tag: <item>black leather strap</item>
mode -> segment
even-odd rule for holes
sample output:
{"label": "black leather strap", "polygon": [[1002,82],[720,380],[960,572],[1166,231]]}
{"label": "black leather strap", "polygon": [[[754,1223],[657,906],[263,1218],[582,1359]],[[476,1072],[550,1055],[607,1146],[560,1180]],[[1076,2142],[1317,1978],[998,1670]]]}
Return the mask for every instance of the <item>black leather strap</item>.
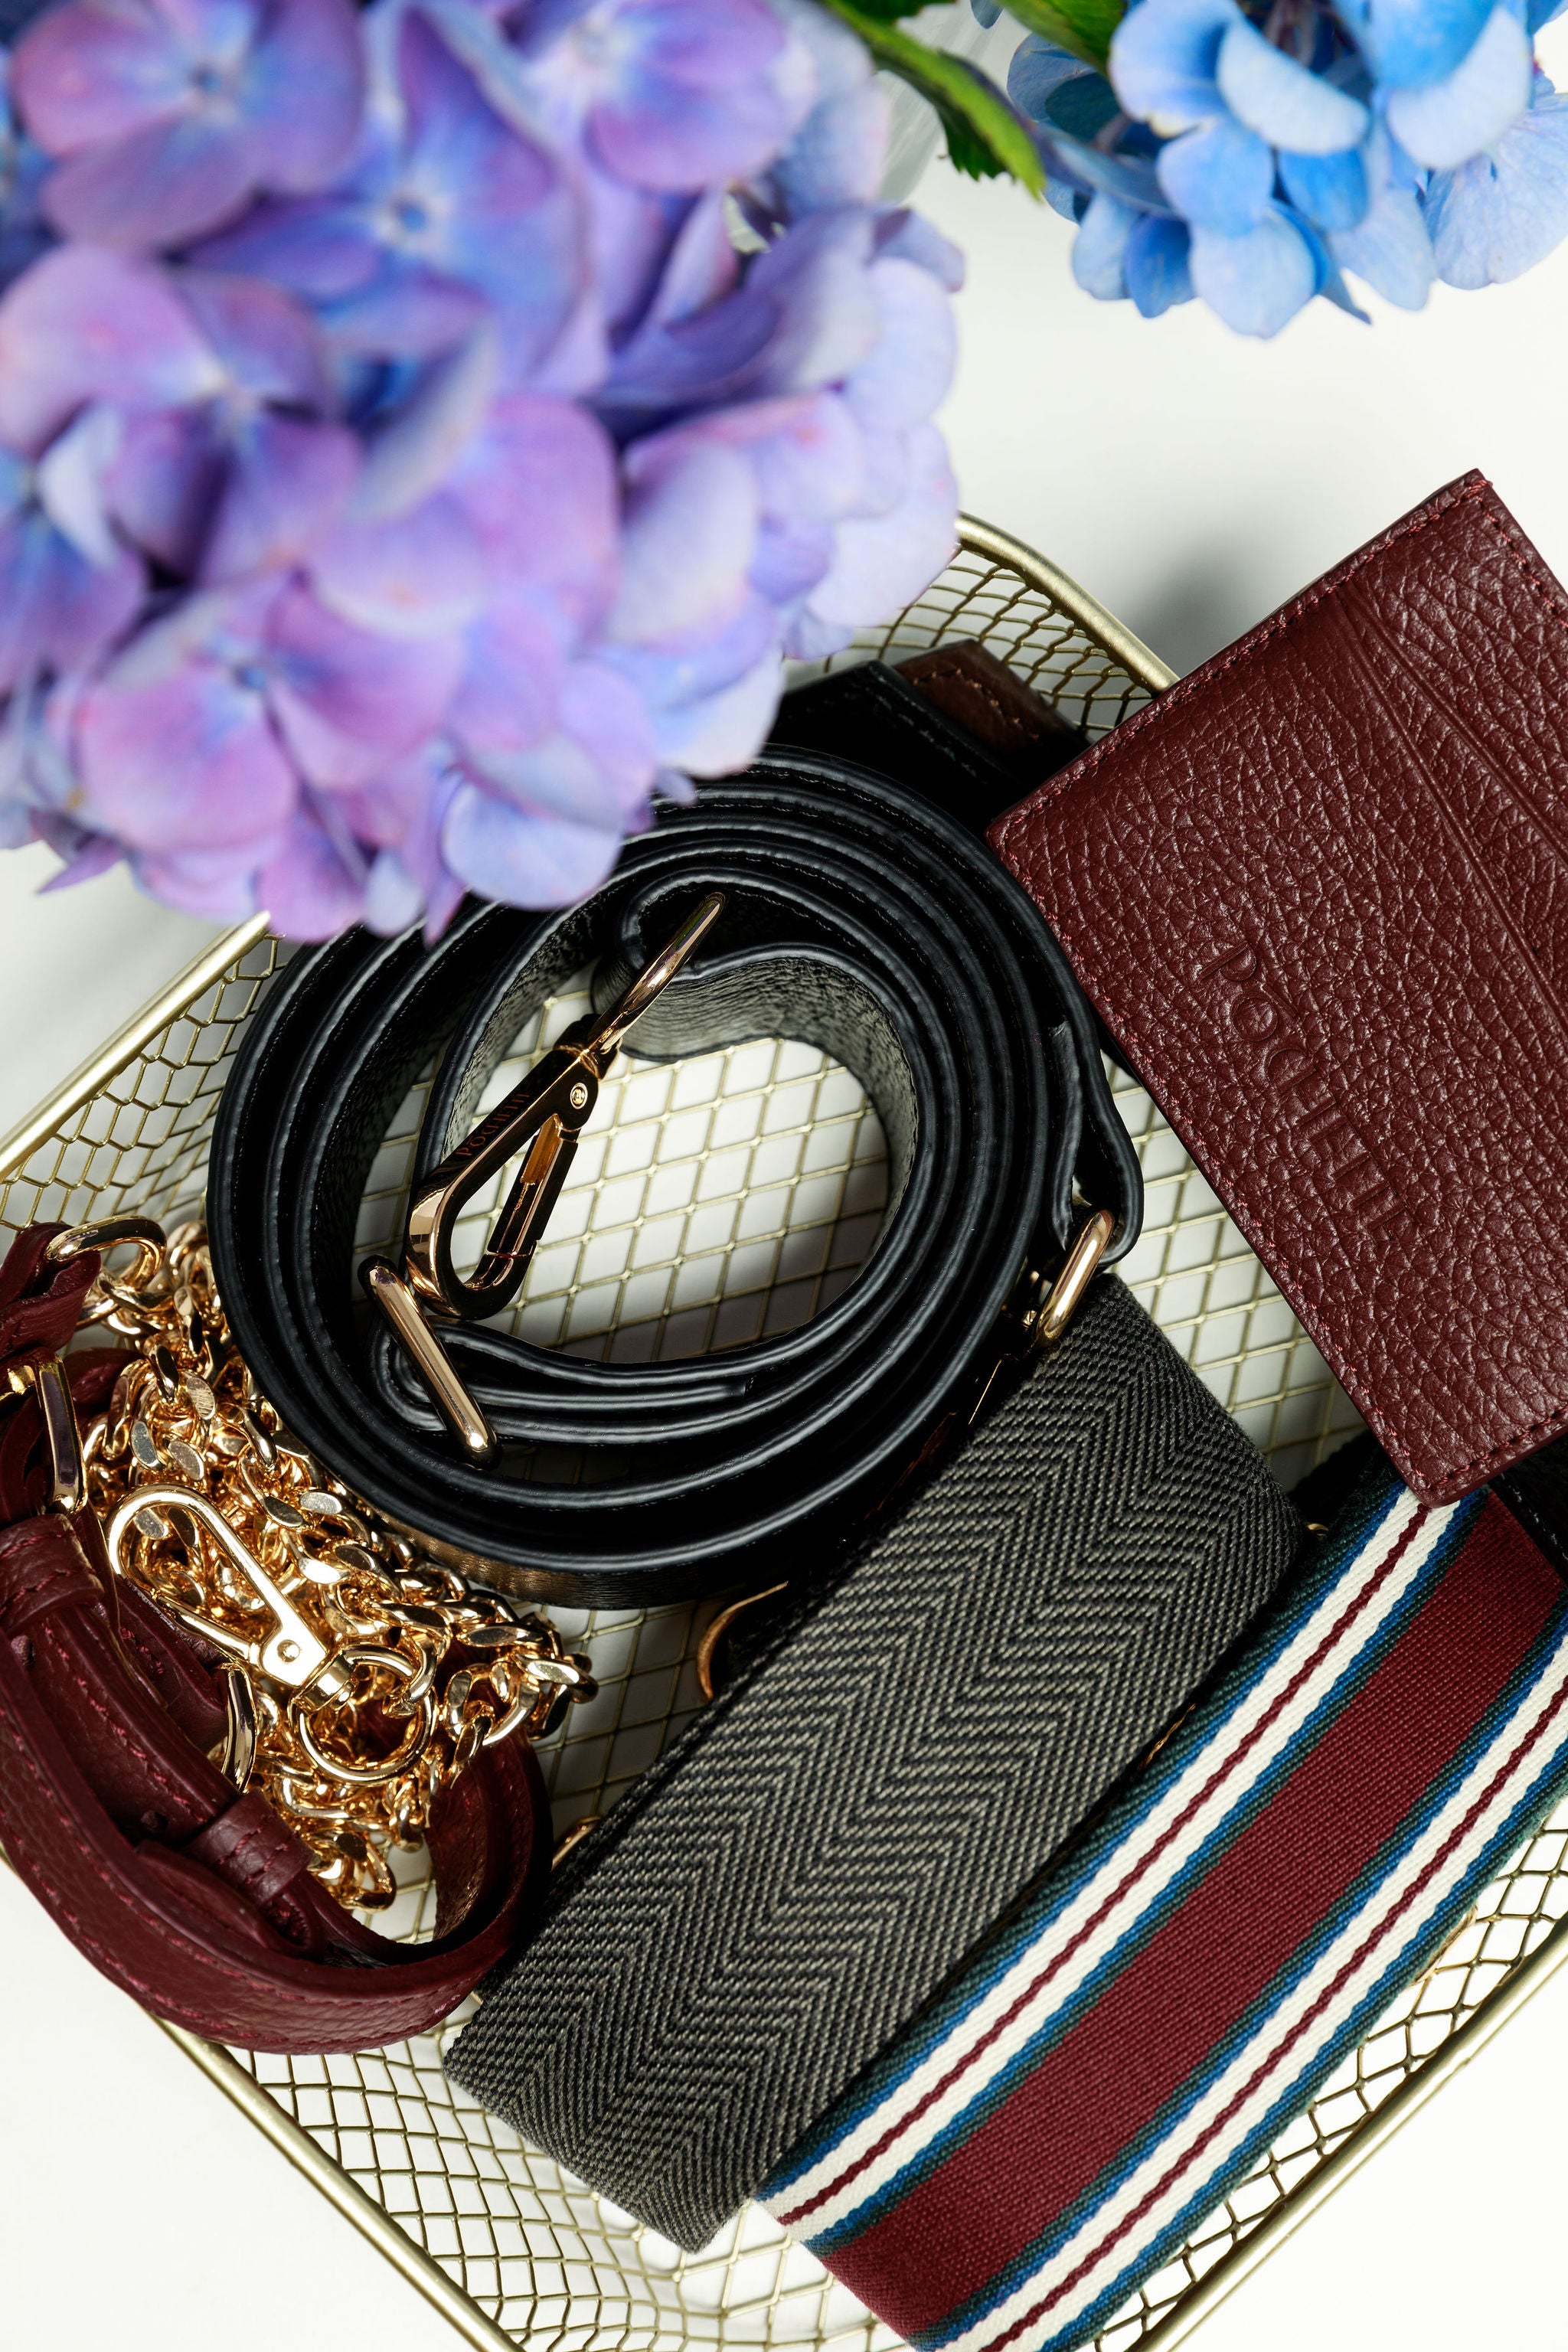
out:
{"label": "black leather strap", "polygon": [[605,2195],[683,2245],[701,2245],[967,1958],[1185,1706],[1278,1586],[1294,1556],[1299,1521],[1255,1450],[1116,1279],[1097,1282],[1061,1343],[849,1571],[803,1596],[765,1647],[554,1874],[540,1923],[450,2056],[456,2080]]}
{"label": "black leather strap", "polygon": [[[594,898],[565,915],[468,907],[437,947],[355,934],[297,958],[256,1017],[224,1095],[211,1162],[208,1220],[224,1305],[246,1360],[298,1434],[381,1509],[483,1560],[517,1590],[579,1603],[670,1599],[734,1582],[783,1556],[785,1571],[838,1544],[985,1371],[1019,1274],[1068,1246],[1079,1214],[1073,1188],[1119,1218],[1110,1260],[1137,1238],[1141,1197],[1135,1157],[1110,1099],[1085,1004],[1046,925],[984,845],[919,795],[829,758],[781,754],[664,814]],[[832,1051],[868,1087],[889,1139],[889,1206],[874,1255],[850,1290],[806,1327],[703,1360],[650,1366],[594,1363],[539,1349],[482,1325],[447,1329],[445,1344],[503,1442],[500,1463],[484,1470],[459,1460],[389,1335],[365,1331],[351,1269],[355,1221],[368,1173],[394,1112],[436,1043],[452,1040],[431,1095],[417,1158],[428,1171],[471,1127],[484,1086],[529,1014],[565,977],[597,957],[596,1001],[609,1003],[703,893],[719,887],[729,898],[719,929],[637,1030],[637,1053],[667,1057],[762,1034],[798,1037]],[[527,1475],[536,1447],[574,1448],[585,1465],[578,1484],[549,1484]]]}

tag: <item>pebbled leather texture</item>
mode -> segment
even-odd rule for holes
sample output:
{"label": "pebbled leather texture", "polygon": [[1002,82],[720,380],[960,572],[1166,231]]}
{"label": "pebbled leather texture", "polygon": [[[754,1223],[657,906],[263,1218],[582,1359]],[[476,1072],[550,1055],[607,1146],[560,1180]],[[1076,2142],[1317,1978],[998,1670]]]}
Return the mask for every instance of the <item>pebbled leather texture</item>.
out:
{"label": "pebbled leather texture", "polygon": [[1471,473],[1436,495],[1129,721],[992,829],[990,838],[1044,911],[1102,1017],[1411,1487],[1427,1502],[1463,1496],[1568,1427],[1568,599],[1483,478]]}
{"label": "pebbled leather texture", "polygon": [[[510,1590],[578,1605],[654,1601],[718,1589],[765,1568],[764,1583],[845,1541],[994,1361],[999,1318],[1025,1267],[1067,1247],[1080,1214],[1072,1186],[1118,1218],[1108,1263],[1135,1241],[1142,1200],[1136,1159],[1110,1098],[1082,993],[1037,911],[981,842],[914,793],[823,755],[779,753],[662,813],[595,897],[563,915],[469,905],[437,945],[355,934],[295,958],[251,1024],[222,1099],[210,1163],[207,1215],[219,1286],[240,1352],[290,1427],[376,1507],[458,1552],[470,1571]],[[530,1013],[563,979],[597,957],[595,998],[609,1003],[705,892],[717,887],[729,903],[701,951],[637,1028],[636,1053],[658,1058],[779,1034],[823,1045],[860,1077],[879,1110],[889,1146],[889,1206],[874,1254],[857,1283],[810,1324],[711,1356],[665,1363],[596,1362],[542,1349],[481,1323],[445,1328],[441,1339],[502,1441],[500,1461],[483,1470],[460,1460],[391,1336],[357,1317],[353,1244],[363,1183],[395,1110],[435,1045],[450,1039],[429,1095],[417,1155],[426,1172],[473,1127],[485,1085]],[[580,1484],[529,1475],[538,1446],[578,1448],[589,1465]]]}
{"label": "pebbled leather texture", "polygon": [[[31,1394],[0,1403],[0,1843],[14,1868],[85,1957],[155,2013],[211,2039],[297,2054],[360,2049],[427,2030],[450,2011],[510,1948],[542,1886],[551,1844],[547,1801],[532,1752],[517,1738],[486,1751],[437,1804],[429,1839],[438,1893],[437,1937],[421,1947],[398,1947],[357,1924],[310,1875],[304,1849],[258,1796],[238,1794],[208,1755],[226,1726],[222,1675],[132,1587],[113,1577],[95,1516],[42,1514],[42,1424]],[[62,1346],[99,1261],[89,1253],[56,1274],[42,1256],[54,1227],[33,1227],[17,1240],[0,1272],[0,1381],[32,1351]],[[73,1397],[84,1425],[104,1407],[123,1357],[99,1349],[69,1357]]]}

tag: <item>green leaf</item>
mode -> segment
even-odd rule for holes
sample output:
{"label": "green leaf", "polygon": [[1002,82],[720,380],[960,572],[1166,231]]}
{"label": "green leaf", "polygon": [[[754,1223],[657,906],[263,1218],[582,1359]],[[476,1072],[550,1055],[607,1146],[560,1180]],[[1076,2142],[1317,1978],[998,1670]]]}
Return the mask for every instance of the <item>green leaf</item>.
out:
{"label": "green leaf", "polygon": [[1008,14],[1027,29],[1064,49],[1102,72],[1106,70],[1111,37],[1125,12],[1125,0],[1002,0]]}
{"label": "green leaf", "polygon": [[1037,196],[1044,188],[1044,169],[1028,127],[996,86],[966,62],[931,48],[873,12],[888,6],[890,0],[826,0],[826,5],[860,37],[879,65],[903,79],[933,106],[946,131],[950,158],[957,168],[977,178],[1010,174]]}

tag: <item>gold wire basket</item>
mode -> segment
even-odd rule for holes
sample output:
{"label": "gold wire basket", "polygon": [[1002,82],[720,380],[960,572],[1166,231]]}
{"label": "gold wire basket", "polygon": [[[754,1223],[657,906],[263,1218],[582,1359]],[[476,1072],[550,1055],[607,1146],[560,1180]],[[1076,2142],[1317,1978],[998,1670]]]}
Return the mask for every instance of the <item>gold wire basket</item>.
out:
{"label": "gold wire basket", "polygon": [[[442,2041],[443,2032],[395,2048],[316,2061],[228,2051],[164,2030],[475,2346],[490,2352],[664,2352],[687,2344],[891,2352],[898,2340],[754,2207],[698,2255],[685,2254],[596,2196],[457,2092],[441,2073]],[[510,1327],[548,1347],[643,1361],[731,1345],[807,1318],[852,1279],[874,1236],[886,1192],[881,1129],[855,1079],[816,1050],[774,1039],[657,1067],[627,1056],[607,1087]],[[1445,1948],[1242,2183],[1100,2334],[1099,2352],[1164,2352],[1510,2016],[1568,1952],[1568,1805],[1511,1862]],[[258,919],[221,940],[0,1147],[0,1247],[26,1223],[181,1211],[199,1202],[216,1099],[244,1024],[285,952]],[[1289,1484],[1359,1423],[1283,1300],[1146,1095],[1118,1074],[1115,1093],[1142,1157],[1148,1200],[1143,1240],[1121,1271],[1137,1295]],[[975,636],[1094,737],[1170,683],[1173,674],[1068,579],[1002,531],[965,518],[959,555],[924,596],[839,662]],[[607,1808],[700,1704],[692,1657],[709,1610],[552,1612],[594,1662],[600,1695],[540,1750],[559,1830]],[[360,1248],[383,1247],[397,1229],[429,1072],[395,1118],[363,1205]],[[498,1096],[584,1006],[583,974],[535,1015],[491,1083]],[[420,1935],[426,1893],[416,1869],[384,1927]]]}

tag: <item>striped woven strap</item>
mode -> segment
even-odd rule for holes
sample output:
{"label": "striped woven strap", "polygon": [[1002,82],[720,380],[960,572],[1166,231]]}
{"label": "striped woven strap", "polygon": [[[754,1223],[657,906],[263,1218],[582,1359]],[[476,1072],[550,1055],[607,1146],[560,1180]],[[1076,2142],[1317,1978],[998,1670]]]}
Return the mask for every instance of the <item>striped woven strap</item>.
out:
{"label": "striped woven strap", "polygon": [[874,2311],[922,2352],[1047,2352],[1088,2338],[1223,2196],[1449,1931],[1568,1773],[1568,1614],[1560,1576],[1495,1496],[1427,1510],[1382,1468],[1358,1492],[1310,1576],[1253,1640],[1237,1671],[1162,1750],[1130,1796],[775,2171],[761,2200]]}

